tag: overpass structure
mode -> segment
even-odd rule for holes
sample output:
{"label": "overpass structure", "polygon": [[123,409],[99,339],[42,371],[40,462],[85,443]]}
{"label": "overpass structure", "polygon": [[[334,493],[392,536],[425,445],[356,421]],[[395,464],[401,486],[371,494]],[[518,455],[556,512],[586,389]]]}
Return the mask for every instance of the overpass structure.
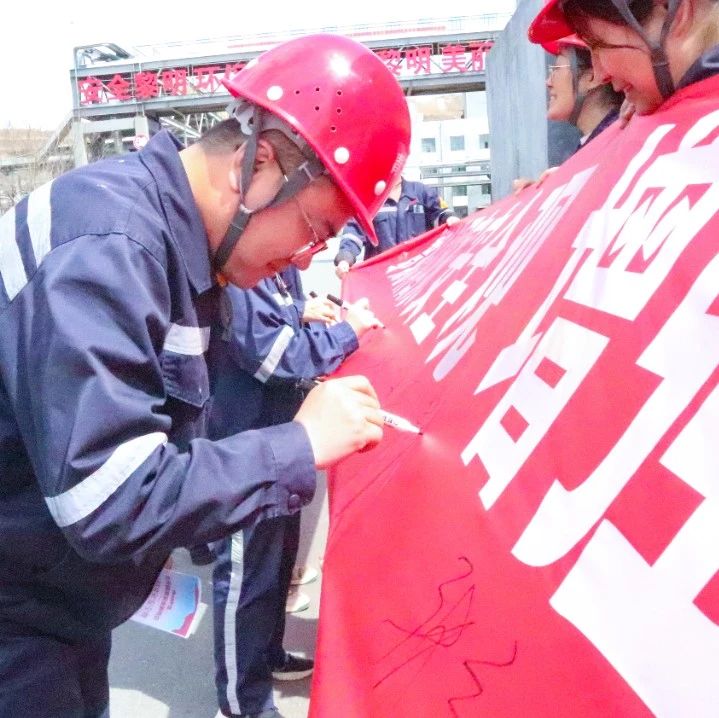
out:
{"label": "overpass structure", "polygon": [[495,37],[508,21],[510,14],[492,14],[387,24],[379,26],[326,27],[293,33],[274,34],[270,33],[144,46],[127,49],[111,42],[77,47],[74,51],[74,66],[70,72],[73,94],[71,126],[74,163],[80,165],[104,155],[142,146],[149,136],[162,127],[169,129],[188,145],[205,130],[224,118],[229,97],[220,80],[230,76],[266,49],[292,36],[317,32],[336,32],[353,37],[371,48],[394,74],[408,95],[438,93],[465,92],[484,89],[487,56]]}

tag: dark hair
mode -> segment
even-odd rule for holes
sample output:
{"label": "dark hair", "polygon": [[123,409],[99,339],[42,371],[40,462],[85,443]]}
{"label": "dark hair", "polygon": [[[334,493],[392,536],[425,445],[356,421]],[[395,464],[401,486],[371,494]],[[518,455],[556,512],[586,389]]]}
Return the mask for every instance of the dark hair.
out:
{"label": "dark hair", "polygon": [[[616,25],[626,26],[626,21],[617,9],[611,0],[563,0],[560,6],[570,26],[583,38],[592,41],[592,35],[587,26],[587,19],[600,19]],[[626,0],[629,10],[641,25],[650,15],[653,8],[653,0]]]}
{"label": "dark hair", "polygon": [[590,51],[579,47],[572,47],[575,53],[577,66],[577,70],[579,77],[587,71],[592,71],[592,66],[591,55]]}
{"label": "dark hair", "polygon": [[229,118],[211,127],[203,133],[198,142],[207,153],[223,153],[229,151],[235,151],[245,142],[246,138],[241,131],[240,126],[234,118]]}
{"label": "dark hair", "polygon": [[[233,118],[229,118],[213,126],[202,135],[198,142],[208,154],[222,154],[235,151],[247,141],[247,136],[242,133],[239,123]],[[278,129],[269,129],[261,133],[260,137],[268,141],[276,151],[278,163],[286,174],[289,174],[302,164],[306,159],[298,147]]]}
{"label": "dark hair", "polygon": [[[620,92],[616,92],[610,83],[606,83],[596,88],[600,100],[605,107],[610,107],[618,110],[624,100],[624,94]],[[578,78],[588,71],[592,71],[591,51],[577,47],[573,47],[576,57]]]}

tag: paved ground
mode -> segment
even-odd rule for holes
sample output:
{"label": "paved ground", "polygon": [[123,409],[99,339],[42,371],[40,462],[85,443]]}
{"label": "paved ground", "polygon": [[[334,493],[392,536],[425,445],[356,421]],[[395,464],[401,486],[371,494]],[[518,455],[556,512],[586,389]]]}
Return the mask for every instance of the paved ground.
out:
{"label": "paved ground", "polygon": [[[193,567],[185,550],[175,553],[175,569],[201,576],[203,581],[202,600],[209,605],[194,635],[187,640],[129,621],[114,632],[112,654],[110,664],[111,718],[215,718],[217,707],[213,677],[212,644],[211,567]],[[322,555],[327,532],[326,492],[322,475],[313,504],[303,510],[303,529],[300,556],[317,568]],[[301,588],[312,598],[312,604],[306,611],[288,616],[285,645],[287,649],[313,655],[317,625],[320,585],[319,581]],[[310,679],[276,684],[275,701],[285,718],[306,718],[309,705]]]}

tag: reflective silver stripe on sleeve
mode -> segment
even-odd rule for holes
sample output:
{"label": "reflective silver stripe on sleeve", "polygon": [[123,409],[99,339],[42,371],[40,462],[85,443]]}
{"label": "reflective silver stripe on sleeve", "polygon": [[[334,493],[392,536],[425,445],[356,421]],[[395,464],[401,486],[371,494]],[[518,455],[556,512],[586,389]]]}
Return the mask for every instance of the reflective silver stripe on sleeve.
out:
{"label": "reflective silver stripe on sleeve", "polygon": [[266,382],[273,374],[286,349],[294,335],[293,329],[289,326],[285,326],[277,337],[270,351],[254,376],[257,379],[262,382]]}
{"label": "reflective silver stripe on sleeve", "polygon": [[362,239],[355,234],[347,233],[348,234],[343,234],[341,239],[349,241],[355,244],[361,251],[364,247]]}
{"label": "reflective silver stripe on sleeve", "polygon": [[27,222],[37,268],[44,259],[51,249],[51,198],[52,180],[33,191],[28,198]]}
{"label": "reflective silver stripe on sleeve", "polygon": [[0,273],[9,299],[11,302],[27,283],[27,278],[16,239],[16,221],[15,208],[12,208],[0,218]]}
{"label": "reflective silver stripe on sleeve", "polygon": [[104,464],[89,476],[72,488],[57,496],[44,498],[56,524],[61,527],[69,526],[86,517],[104,503],[132,474],[152,453],[158,446],[166,444],[168,439],[167,435],[160,431],[138,437],[118,446]]}
{"label": "reflective silver stripe on sleeve", "polygon": [[377,214],[388,213],[397,213],[398,209],[398,205],[384,205],[379,209]]}
{"label": "reflective silver stripe on sleeve", "polygon": [[165,339],[163,350],[180,354],[191,355],[201,355],[207,351],[209,345],[210,331],[210,327],[190,327],[172,323]]}

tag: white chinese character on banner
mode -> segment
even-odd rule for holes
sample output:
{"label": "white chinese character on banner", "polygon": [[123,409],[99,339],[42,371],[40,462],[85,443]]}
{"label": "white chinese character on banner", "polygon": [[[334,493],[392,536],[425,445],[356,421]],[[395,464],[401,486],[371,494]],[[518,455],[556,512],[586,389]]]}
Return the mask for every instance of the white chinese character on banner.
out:
{"label": "white chinese character on banner", "polygon": [[[557,317],[514,383],[461,454],[465,466],[476,456],[481,460],[490,477],[479,494],[485,509],[491,507],[530,455],[598,359],[608,341],[606,337],[563,319]],[[508,427],[504,424],[509,419],[515,428]]]}
{"label": "white chinese character on banner", "polygon": [[553,482],[534,516],[513,549],[513,554],[524,563],[536,566],[548,565],[561,558],[577,544],[603,515],[660,440],[672,426],[719,364],[719,317],[706,313],[716,300],[719,287],[719,255],[703,271],[687,295],[637,361],[637,365],[662,379],[624,433],[597,468],[580,486],[568,492],[557,479]]}
{"label": "white chinese character on banner", "polygon": [[[436,343],[428,358],[428,362],[443,354],[433,373],[436,382],[444,379],[456,366],[476,340],[476,327],[487,310],[499,304],[552,232],[568,208],[594,172],[594,168],[589,168],[573,176],[567,183],[552,190],[538,208],[537,217],[523,228],[517,236],[512,238],[509,230],[515,227],[509,227],[502,233],[500,242],[490,248],[482,246],[478,253],[484,266],[498,258],[497,265],[487,279],[443,325]],[[520,212],[517,217],[516,225],[524,213]]]}
{"label": "white chinese character on banner", "polygon": [[579,629],[601,652],[657,716],[691,716],[695,718],[714,718],[719,704],[719,684],[716,679],[716,664],[719,653],[719,627],[696,606],[695,599],[719,569],[719,456],[713,440],[719,425],[719,389],[715,389],[661,458],[661,463],[705,498],[654,563],[650,565],[608,520],[602,521],[578,560],[550,601],[552,607]]}
{"label": "white chinese character on banner", "polygon": [[[466,465],[476,454],[486,467],[490,477],[479,495],[488,509],[514,477],[571,398],[592,366],[586,363],[587,352],[594,353],[595,362],[601,350],[598,344],[567,341],[562,348],[564,363],[555,361],[566,372],[549,391],[535,372],[547,354],[547,344],[535,330],[574,275],[583,281],[573,281],[566,296],[577,301],[577,293],[570,290],[581,283],[596,308],[621,304],[625,284],[591,279],[584,269],[598,267],[589,261],[581,266],[581,258],[587,256],[586,248],[604,247],[619,230],[615,223],[606,223],[601,212],[592,213],[574,243],[575,250],[539,310],[535,313],[516,343],[502,350],[478,387],[478,391],[521,373],[461,454]],[[626,434],[608,455],[598,470],[573,492],[566,492],[556,480],[515,548],[517,558],[533,565],[546,565],[558,559],[571,549],[596,523],[660,437],[684,407],[712,369],[714,356],[688,356],[681,375],[689,384],[690,394],[685,398],[677,376],[662,374],[661,357],[696,353],[692,334],[704,326],[698,323],[685,334],[670,321],[638,361],[639,366],[667,378],[643,408]],[[661,155],[647,165],[660,142],[674,126],[663,125],[650,134],[605,203],[605,210],[633,187],[645,189],[628,194],[634,199],[633,212],[623,209],[624,225],[639,228],[636,217],[644,217],[648,209],[644,200],[649,179],[661,187],[671,186],[672,197],[684,194],[674,180],[680,174],[685,184],[703,186],[701,198],[683,214],[687,225],[677,228],[678,240],[667,239],[662,246],[654,245],[653,262],[648,268],[641,292],[634,292],[634,298],[641,296],[644,302],[665,277],[678,255],[674,244],[684,248],[693,235],[686,237],[687,227],[696,234],[719,208],[719,181],[707,186],[706,154],[701,152],[701,161],[689,162],[694,143],[702,141],[719,123],[719,111],[700,119],[683,139],[676,153]],[[520,436],[513,435],[505,426],[509,410],[519,414],[526,425]],[[667,226],[659,214],[652,223],[640,224],[651,238],[656,226]],[[665,163],[666,156],[690,165],[681,174]],[[719,143],[699,146],[713,151],[712,165],[719,168]],[[661,343],[662,332],[676,332],[672,337],[681,347]],[[673,216],[661,192],[653,195],[669,216]],[[556,319],[548,331],[554,331],[558,320],[564,328],[566,321]],[[576,367],[582,366],[584,373],[577,382]],[[641,234],[631,241],[641,247]],[[709,359],[707,367],[699,366],[701,359]],[[617,299],[605,299],[610,292],[618,295]],[[625,274],[620,262],[616,274]],[[674,316],[682,317],[679,307]]]}
{"label": "white chinese character on banner", "polygon": [[[628,319],[635,319],[668,274],[671,268],[690,242],[715,213],[719,204],[719,138],[709,144],[700,144],[719,124],[719,110],[704,117],[686,134],[677,150],[657,157],[629,188],[630,180],[634,179],[632,171],[641,167],[642,161],[673,127],[669,125],[659,126],[649,137],[642,151],[632,163],[622,179],[613,189],[604,205],[591,219],[595,231],[588,236],[588,247],[592,252],[577,274],[566,295],[567,299]],[[687,191],[693,187],[700,190],[700,196],[692,203]]]}

